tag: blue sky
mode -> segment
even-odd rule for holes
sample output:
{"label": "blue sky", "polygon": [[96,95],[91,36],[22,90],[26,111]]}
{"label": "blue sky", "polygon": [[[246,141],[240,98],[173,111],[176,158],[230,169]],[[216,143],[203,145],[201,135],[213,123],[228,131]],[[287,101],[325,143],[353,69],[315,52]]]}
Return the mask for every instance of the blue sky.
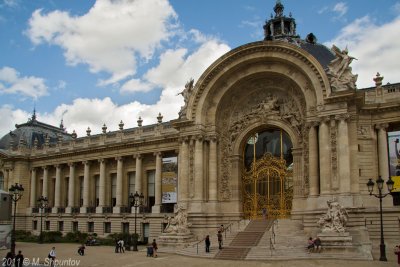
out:
{"label": "blue sky", "polygon": [[[92,134],[100,133],[102,125],[106,124],[109,130],[116,130],[121,119],[125,124],[125,128],[137,126],[136,121],[140,115],[146,124],[155,123],[159,111],[164,117],[164,121],[176,118],[183,101],[182,97],[177,95],[192,76],[196,80],[211,63],[231,49],[244,44],[263,39],[263,24],[273,11],[275,0],[204,0],[200,1],[170,0],[97,0],[63,0],[0,0],[0,136],[13,129],[15,124],[26,122],[36,104],[39,121],[58,125],[62,117],[68,132],[76,130],[79,136],[83,136],[88,126],[92,129]],[[400,1],[389,0],[375,1],[354,0],[350,1],[283,0],[285,16],[291,12],[296,20],[298,32],[303,39],[309,32],[314,32],[319,42],[330,46],[333,42],[341,48],[348,46],[351,55],[359,59],[353,63],[353,72],[359,74],[358,88],[373,86],[372,79],[378,70],[385,78],[383,82],[400,82],[397,71],[400,67],[400,62],[393,59],[400,57]]]}

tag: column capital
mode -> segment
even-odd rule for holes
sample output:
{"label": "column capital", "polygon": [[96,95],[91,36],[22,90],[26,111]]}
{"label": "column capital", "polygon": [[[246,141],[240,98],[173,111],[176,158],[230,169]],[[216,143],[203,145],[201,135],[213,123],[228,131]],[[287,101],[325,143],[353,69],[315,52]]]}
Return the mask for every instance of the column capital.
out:
{"label": "column capital", "polygon": [[44,170],[48,170],[49,167],[46,165],[47,166],[42,166],[43,171]]}
{"label": "column capital", "polygon": [[106,161],[106,159],[102,158],[97,160],[99,161],[97,162],[101,163],[105,163]]}
{"label": "column capital", "polygon": [[319,122],[320,124],[323,123],[327,124],[330,120],[330,117],[328,116],[321,116],[323,117],[319,117]]}
{"label": "column capital", "polygon": [[320,121],[308,121],[307,123],[306,121],[306,126],[312,128],[312,127],[316,127],[320,125]]}
{"label": "column capital", "polygon": [[190,139],[189,136],[181,136],[183,137],[179,137],[179,143],[185,143],[189,142]]}
{"label": "column capital", "polygon": [[30,171],[32,172],[36,172],[37,168],[38,167],[31,167]]}
{"label": "column capital", "polygon": [[381,124],[376,124],[375,127],[375,129],[382,130],[386,130],[389,126],[389,124],[387,123],[379,123]]}
{"label": "column capital", "polygon": [[86,161],[82,161],[82,164],[85,165],[90,165],[91,162],[87,160]]}
{"label": "column capital", "polygon": [[56,169],[61,168],[61,165],[63,164],[57,164],[53,165]]}
{"label": "column capital", "polygon": [[116,159],[114,160],[118,161],[122,161],[125,159],[121,156],[119,156],[114,158]]}
{"label": "column capital", "polygon": [[218,136],[216,134],[212,134],[208,136],[207,135],[207,139],[208,141],[217,143],[218,141]]}
{"label": "column capital", "polygon": [[75,167],[76,163],[74,162],[69,162],[67,163],[69,167]]}
{"label": "column capital", "polygon": [[135,159],[142,159],[143,157],[143,155],[138,153],[136,154],[134,154],[133,157]]}
{"label": "column capital", "polygon": [[203,135],[199,134],[199,135],[194,136],[195,141],[200,141],[200,142],[204,140],[205,139]]}
{"label": "column capital", "polygon": [[335,115],[335,120],[344,121],[348,121],[350,119],[350,115],[347,113],[343,114],[341,114]]}
{"label": "column capital", "polygon": [[154,156],[157,156],[161,157],[162,156],[162,152],[158,151],[159,152],[154,152]]}

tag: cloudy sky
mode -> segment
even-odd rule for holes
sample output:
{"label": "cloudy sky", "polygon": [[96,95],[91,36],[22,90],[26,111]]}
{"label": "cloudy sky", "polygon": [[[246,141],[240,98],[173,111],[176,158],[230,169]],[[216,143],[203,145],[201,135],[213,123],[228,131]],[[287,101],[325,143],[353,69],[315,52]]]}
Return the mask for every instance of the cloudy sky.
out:
{"label": "cloudy sky", "polygon": [[[92,129],[92,134],[100,133],[102,125],[106,124],[109,130],[116,130],[121,119],[125,124],[125,128],[135,127],[140,115],[145,125],[155,123],[158,112],[164,116],[164,121],[175,119],[183,102],[182,96],[177,95],[191,77],[196,80],[212,62],[231,49],[243,44],[264,39],[262,27],[273,11],[275,0],[101,0],[34,0],[0,0],[0,137],[14,129],[14,124],[26,122],[36,105],[38,120],[57,126],[62,118],[68,132],[76,131],[80,137],[84,135],[88,126]],[[397,73],[400,65],[400,30],[400,1],[391,0],[371,1],[360,0],[336,1],[304,0],[283,0],[286,16],[291,12],[297,23],[297,30],[303,39],[310,31],[315,34],[319,42],[330,46],[333,42],[341,48],[348,46],[351,55],[359,59],[353,63],[353,72],[359,74],[357,86],[362,88],[373,86],[372,79],[378,70],[385,78],[384,83],[400,82]]]}

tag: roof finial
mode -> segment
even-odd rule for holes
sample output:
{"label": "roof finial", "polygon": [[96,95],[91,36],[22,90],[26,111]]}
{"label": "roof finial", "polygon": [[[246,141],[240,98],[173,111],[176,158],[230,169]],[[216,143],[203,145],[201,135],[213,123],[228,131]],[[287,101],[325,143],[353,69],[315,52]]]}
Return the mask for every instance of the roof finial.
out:
{"label": "roof finial", "polygon": [[36,120],[36,112],[35,103],[34,105],[33,114],[31,120],[34,121]]}
{"label": "roof finial", "polygon": [[283,5],[280,0],[277,0],[276,3],[276,4],[274,8],[275,13],[276,13],[275,17],[282,17],[283,15],[284,6]]}

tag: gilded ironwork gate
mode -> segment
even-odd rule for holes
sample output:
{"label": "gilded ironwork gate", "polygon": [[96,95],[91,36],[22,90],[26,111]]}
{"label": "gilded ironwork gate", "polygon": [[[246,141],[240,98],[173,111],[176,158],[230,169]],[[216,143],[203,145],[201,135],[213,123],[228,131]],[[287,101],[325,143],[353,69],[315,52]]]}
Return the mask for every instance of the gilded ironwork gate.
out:
{"label": "gilded ironwork gate", "polygon": [[253,218],[262,217],[264,212],[266,212],[268,217],[281,218],[287,217],[290,214],[292,203],[293,190],[290,181],[287,179],[290,175],[290,171],[286,165],[286,161],[281,157],[275,157],[270,153],[266,153],[263,157],[252,162],[250,170],[245,172],[242,177],[243,189],[243,209],[244,213],[247,218]]}

